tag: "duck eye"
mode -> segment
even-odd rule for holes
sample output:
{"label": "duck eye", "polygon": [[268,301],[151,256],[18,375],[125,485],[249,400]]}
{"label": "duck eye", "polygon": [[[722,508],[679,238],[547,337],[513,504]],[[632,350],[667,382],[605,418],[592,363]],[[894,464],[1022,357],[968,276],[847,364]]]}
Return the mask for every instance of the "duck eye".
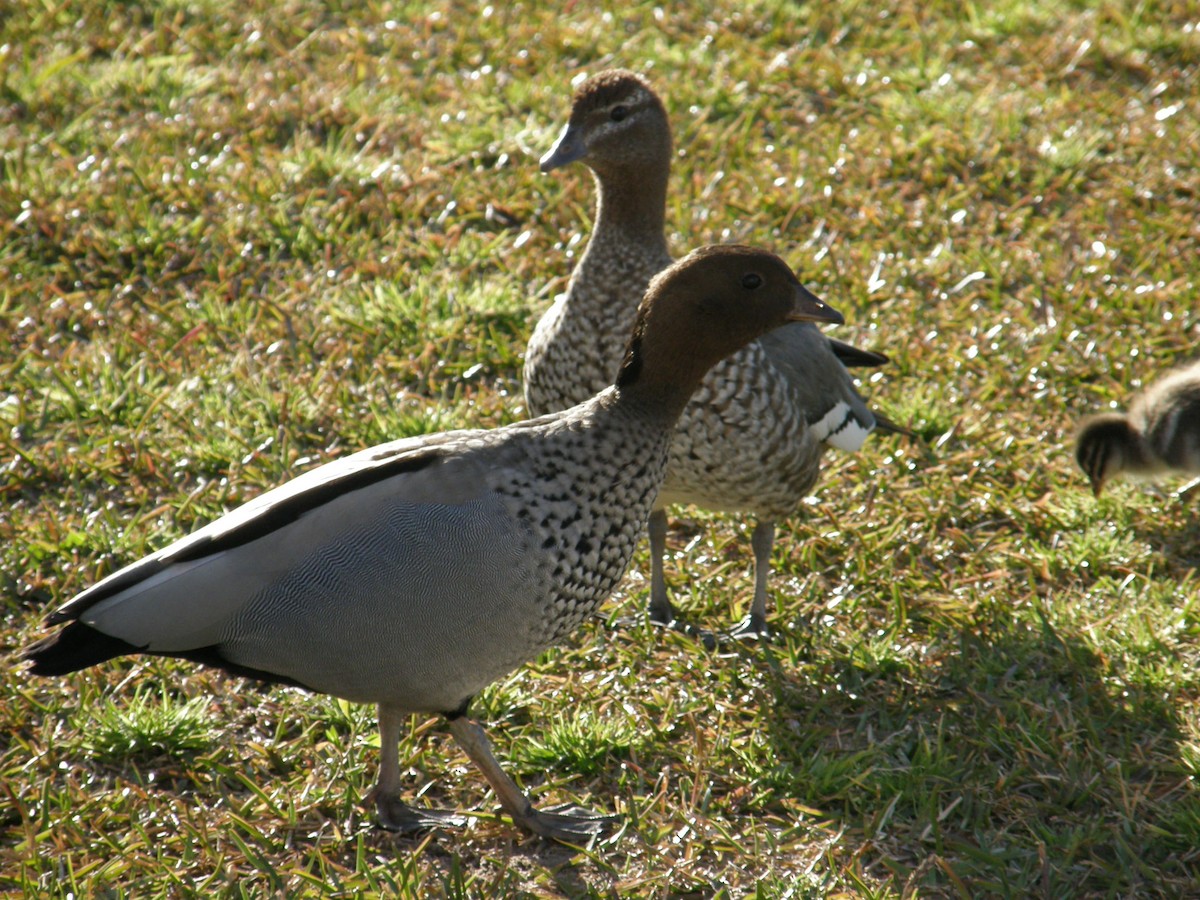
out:
{"label": "duck eye", "polygon": [[629,110],[625,105],[616,105],[610,112],[610,119],[615,122],[623,121],[628,116]]}
{"label": "duck eye", "polygon": [[756,273],[752,272],[743,276],[741,280],[741,285],[745,288],[751,290],[757,289],[763,284],[763,280],[761,276]]}

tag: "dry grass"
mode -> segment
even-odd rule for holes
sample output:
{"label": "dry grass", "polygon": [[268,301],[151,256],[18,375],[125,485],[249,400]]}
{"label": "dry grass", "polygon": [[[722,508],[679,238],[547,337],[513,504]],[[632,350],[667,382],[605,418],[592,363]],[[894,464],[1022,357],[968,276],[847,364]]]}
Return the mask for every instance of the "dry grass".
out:
{"label": "dry grass", "polygon": [[[1167,488],[1121,487],[1093,502],[1067,448],[1077,416],[1119,402],[1200,340],[1196,207],[1200,181],[1200,19],[1187,3],[808,4],[722,3],[709,13],[638,4],[619,14],[587,9],[404,3],[22,2],[0,20],[0,406],[4,438],[0,548],[4,643],[14,649],[39,634],[44,611],[101,576],[318,460],[401,434],[520,418],[520,357],[532,323],[564,280],[590,219],[591,183],[582,169],[540,177],[534,164],[565,116],[571,78],[613,63],[645,71],[667,97],[679,147],[668,214],[676,250],[733,238],[776,248],[849,320],[840,336],[891,354],[895,363],[865,386],[882,408],[926,437],[931,453],[881,438],[858,457],[832,459],[817,498],[777,542],[773,644],[711,653],[681,637],[615,624],[645,604],[644,554],[614,601],[566,646],[487,691],[476,707],[513,772],[538,798],[619,810],[628,827],[591,853],[544,844],[493,816],[494,799],[434,721],[415,720],[401,752],[412,782],[432,799],[479,812],[466,832],[402,839],[377,830],[359,801],[375,772],[372,711],[161,661],[115,663],[62,681],[33,681],[7,660],[0,705],[0,891],[35,896],[346,895],[644,897],[1186,896],[1200,880],[1198,520]],[[712,625],[732,622],[750,596],[748,535],[739,521],[681,510],[670,573],[679,605]]]}

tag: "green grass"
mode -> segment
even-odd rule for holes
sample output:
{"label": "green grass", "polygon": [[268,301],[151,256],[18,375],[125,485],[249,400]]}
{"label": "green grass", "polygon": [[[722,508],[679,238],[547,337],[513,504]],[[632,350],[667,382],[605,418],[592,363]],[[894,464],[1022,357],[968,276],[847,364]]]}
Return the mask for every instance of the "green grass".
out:
{"label": "green grass", "polygon": [[[102,576],[311,465],[390,437],[521,419],[521,354],[534,321],[564,283],[590,221],[593,186],[581,168],[541,177],[535,163],[564,121],[572,78],[614,63],[645,71],[666,97],[678,146],[667,215],[675,250],[732,238],[776,248],[848,319],[838,334],[893,358],[864,388],[881,408],[921,433],[930,450],[880,438],[856,457],[832,456],[816,498],[782,529],[775,551],[771,644],[706,650],[687,638],[624,622],[645,605],[648,561],[643,549],[616,598],[568,643],[486,691],[475,708],[511,771],[539,803],[573,802],[620,813],[626,825],[610,843],[583,853],[537,841],[492,815],[496,800],[435,720],[414,719],[400,750],[407,781],[428,801],[473,812],[467,831],[403,839],[378,830],[360,799],[371,787],[378,752],[372,710],[160,660],[120,661],[62,680],[31,680],[9,656],[0,693],[0,893],[31,896],[868,897],[1187,896],[1200,880],[1200,522],[1171,486],[1121,485],[1095,502],[1068,449],[1078,416],[1116,404],[1200,345],[1196,204],[1200,189],[1200,23],[1188,4],[1111,2],[869,4],[720,3],[713,9],[409,3],[47,2],[19,2],[0,22],[0,566],[4,646],[14,650],[41,634],[44,611]],[[671,535],[673,597],[688,616],[716,628],[739,619],[750,596],[748,526],[735,519],[682,509]]]}
{"label": "green grass", "polygon": [[81,709],[71,727],[82,735],[81,748],[97,761],[125,764],[141,760],[151,762],[160,757],[185,758],[210,748],[215,739],[209,732],[206,697],[197,697],[182,703],[171,698],[165,690],[155,691],[136,689],[118,703],[108,696],[97,708]]}

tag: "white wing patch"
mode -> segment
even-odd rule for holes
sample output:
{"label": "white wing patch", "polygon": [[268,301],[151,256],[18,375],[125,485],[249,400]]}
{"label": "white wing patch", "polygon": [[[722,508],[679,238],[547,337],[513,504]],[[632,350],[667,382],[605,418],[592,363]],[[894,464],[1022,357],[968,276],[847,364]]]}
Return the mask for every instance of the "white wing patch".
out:
{"label": "white wing patch", "polygon": [[837,402],[818,420],[809,425],[819,440],[835,448],[848,452],[855,452],[859,450],[874,427],[874,421],[864,423],[857,417],[849,404],[845,402]]}

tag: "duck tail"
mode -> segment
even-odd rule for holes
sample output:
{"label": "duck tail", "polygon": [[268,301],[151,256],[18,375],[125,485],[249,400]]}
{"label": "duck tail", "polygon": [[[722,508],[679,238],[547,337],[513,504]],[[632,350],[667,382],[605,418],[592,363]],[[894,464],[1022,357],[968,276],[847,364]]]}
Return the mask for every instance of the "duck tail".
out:
{"label": "duck tail", "polygon": [[896,434],[901,435],[913,441],[922,442],[920,436],[910,429],[901,425],[878,411],[872,410],[872,414],[875,420],[875,430],[887,434]]}
{"label": "duck tail", "polygon": [[125,641],[99,631],[81,622],[76,621],[27,647],[20,654],[21,659],[32,662],[28,671],[34,674],[46,676],[62,675],[87,668],[118,656],[139,652],[139,648]]}
{"label": "duck tail", "polygon": [[862,349],[826,335],[831,350],[841,363],[847,368],[876,367],[889,363],[889,357],[881,353]]}

